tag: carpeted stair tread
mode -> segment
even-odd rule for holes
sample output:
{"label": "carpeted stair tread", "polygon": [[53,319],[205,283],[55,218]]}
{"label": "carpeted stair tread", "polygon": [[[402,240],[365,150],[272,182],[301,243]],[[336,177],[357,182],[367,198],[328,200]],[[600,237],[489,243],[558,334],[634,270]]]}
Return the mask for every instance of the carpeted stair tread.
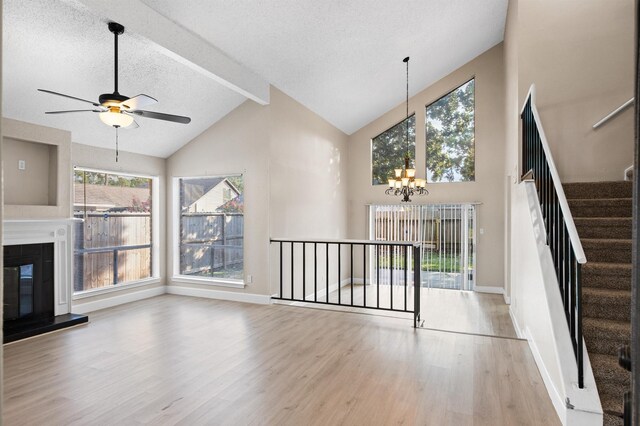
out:
{"label": "carpeted stair tread", "polygon": [[620,390],[627,388],[631,385],[631,376],[629,372],[619,366],[617,356],[602,354],[589,354],[589,356],[597,383],[603,382],[607,382],[615,386],[620,386]]}
{"label": "carpeted stair tread", "polygon": [[632,217],[618,218],[587,218],[577,217],[573,219],[577,228],[580,238],[588,238],[621,239],[628,238],[632,233]]}
{"label": "carpeted stair tread", "polygon": [[582,289],[583,303],[583,317],[601,318],[615,320],[626,321],[630,321],[631,292],[626,290],[603,289],[597,288],[587,287]]}
{"label": "carpeted stair tread", "polygon": [[632,217],[632,198],[609,198],[607,199],[569,199],[568,202],[571,212],[574,217]]}
{"label": "carpeted stair tread", "polygon": [[624,345],[629,344],[630,340],[631,330],[630,323],[626,321],[611,320],[604,318],[583,317],[583,334],[589,354],[593,354],[597,353],[617,356],[618,349]]}
{"label": "carpeted stair tread", "polygon": [[603,422],[603,426],[624,426],[624,424],[623,419],[618,416],[615,416],[611,414],[607,413],[604,414]]}
{"label": "carpeted stair tread", "polygon": [[615,395],[608,394],[604,394],[600,396],[601,403],[603,411],[613,413],[623,413],[623,397],[619,397]]}
{"label": "carpeted stair tread", "polygon": [[595,262],[589,261],[582,266],[582,281],[583,287],[590,287],[605,288],[627,290],[631,290],[631,281],[632,263],[619,263]]}
{"label": "carpeted stair tread", "polygon": [[[623,340],[626,344],[630,340],[631,330],[631,326],[629,322],[597,318],[584,317],[583,320],[583,330],[585,335],[591,335],[613,340],[616,339]],[[618,348],[616,347],[616,354]]]}
{"label": "carpeted stair tread", "polygon": [[628,181],[613,181],[609,182],[588,182],[566,183],[562,185],[567,199],[584,199],[589,198],[593,199],[614,198],[632,198],[632,182]]}
{"label": "carpeted stair tread", "polygon": [[591,261],[615,263],[631,263],[631,251],[632,239],[613,239],[591,238],[582,238],[581,240],[588,262]]}

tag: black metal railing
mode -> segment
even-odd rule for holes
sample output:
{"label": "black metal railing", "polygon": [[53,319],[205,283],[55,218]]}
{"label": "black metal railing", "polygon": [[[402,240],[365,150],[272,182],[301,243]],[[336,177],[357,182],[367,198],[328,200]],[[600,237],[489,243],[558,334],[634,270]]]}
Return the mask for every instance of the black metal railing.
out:
{"label": "black metal railing", "polygon": [[413,313],[414,327],[417,327],[420,319],[420,284],[421,280],[420,257],[420,245],[408,242],[393,242],[354,240],[310,240],[270,239],[271,244],[277,248],[278,267],[277,290],[272,299],[279,300],[409,313]]}
{"label": "black metal railing", "polygon": [[578,370],[578,383],[580,388],[584,388],[583,355],[582,310],[581,264],[586,263],[586,258],[575,227],[562,186],[543,131],[535,105],[535,90],[533,86],[521,114],[522,124],[522,169],[525,173],[523,178],[534,179],[546,232],[546,240],[551,252],[570,333]]}

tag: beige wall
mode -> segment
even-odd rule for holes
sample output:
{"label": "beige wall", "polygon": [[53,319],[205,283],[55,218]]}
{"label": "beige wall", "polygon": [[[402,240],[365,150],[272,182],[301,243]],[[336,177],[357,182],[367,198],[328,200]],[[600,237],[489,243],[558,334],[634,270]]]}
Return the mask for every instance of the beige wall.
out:
{"label": "beige wall", "polygon": [[[4,155],[5,219],[32,219],[71,218],[70,194],[71,182],[71,134],[66,131],[10,119],[3,118],[3,143]],[[18,170],[18,160],[26,160],[26,170]]]}
{"label": "beige wall", "polygon": [[[167,178],[198,176],[214,176],[243,173],[245,188],[245,238],[244,242],[245,276],[251,275],[254,280],[243,289],[223,288],[174,281],[169,283],[187,287],[215,289],[265,295],[270,295],[269,237],[327,237],[344,238],[346,234],[346,201],[344,177],[346,173],[346,136],[315,114],[272,86],[270,105],[260,106],[248,100],[169,158],[167,166]],[[175,273],[173,269],[176,254],[170,239],[167,260],[169,278]],[[170,218],[167,229],[171,239],[176,231]],[[169,184],[168,199],[174,199],[174,188]],[[170,215],[175,216],[176,212],[171,209]]]}
{"label": "beige wall", "polygon": [[[500,43],[416,95],[410,98],[409,110],[416,113],[416,167],[418,177],[425,177],[425,106],[475,76],[476,102],[475,117],[476,182],[427,184],[431,195],[424,197],[413,197],[413,204],[473,202],[483,203],[477,209],[478,228],[485,230],[483,235],[477,234],[477,286],[503,287],[504,205],[504,176],[502,166],[504,162],[504,95],[503,72],[503,47]],[[371,138],[403,119],[405,115],[405,107],[403,103],[350,136],[348,149],[349,237],[357,239],[367,238],[367,204],[384,204],[399,203],[399,199],[384,194],[385,185],[371,186]]]}
{"label": "beige wall", "polygon": [[632,164],[633,144],[633,108],[629,109],[595,132],[591,126],[634,95],[634,28],[635,6],[633,0],[538,0],[518,2],[519,105],[522,105],[530,84],[535,82],[537,89],[537,104],[548,140],[563,182],[579,181],[622,180],[624,169]]}

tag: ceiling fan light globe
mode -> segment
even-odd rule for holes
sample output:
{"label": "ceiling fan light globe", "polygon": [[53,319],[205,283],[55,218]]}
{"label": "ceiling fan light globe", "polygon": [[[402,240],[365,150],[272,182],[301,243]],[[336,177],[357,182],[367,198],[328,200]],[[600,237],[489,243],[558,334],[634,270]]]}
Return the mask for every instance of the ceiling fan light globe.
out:
{"label": "ceiling fan light globe", "polygon": [[99,117],[102,122],[110,126],[115,127],[120,127],[122,128],[127,127],[133,123],[134,119],[130,116],[119,112],[114,112],[108,111],[99,113]]}

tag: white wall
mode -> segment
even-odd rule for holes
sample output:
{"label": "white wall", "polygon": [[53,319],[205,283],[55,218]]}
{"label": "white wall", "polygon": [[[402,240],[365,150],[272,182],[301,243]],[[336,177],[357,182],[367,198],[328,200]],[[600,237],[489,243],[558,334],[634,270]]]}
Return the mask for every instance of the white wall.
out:
{"label": "white wall", "polygon": [[[417,176],[425,177],[425,107],[458,86],[475,76],[475,126],[476,178],[475,182],[427,184],[430,195],[423,197],[414,196],[412,204],[478,202],[483,203],[477,207],[477,227],[485,230],[483,235],[477,234],[477,285],[487,287],[503,287],[504,245],[504,176],[502,166],[504,162],[504,106],[503,45],[500,43],[409,99],[409,113],[416,112],[416,162]],[[385,196],[386,185],[371,186],[371,138],[404,119],[405,105],[401,104],[350,136],[348,148],[349,237],[356,239],[368,238],[368,221],[367,204],[400,204],[399,197]]]}

